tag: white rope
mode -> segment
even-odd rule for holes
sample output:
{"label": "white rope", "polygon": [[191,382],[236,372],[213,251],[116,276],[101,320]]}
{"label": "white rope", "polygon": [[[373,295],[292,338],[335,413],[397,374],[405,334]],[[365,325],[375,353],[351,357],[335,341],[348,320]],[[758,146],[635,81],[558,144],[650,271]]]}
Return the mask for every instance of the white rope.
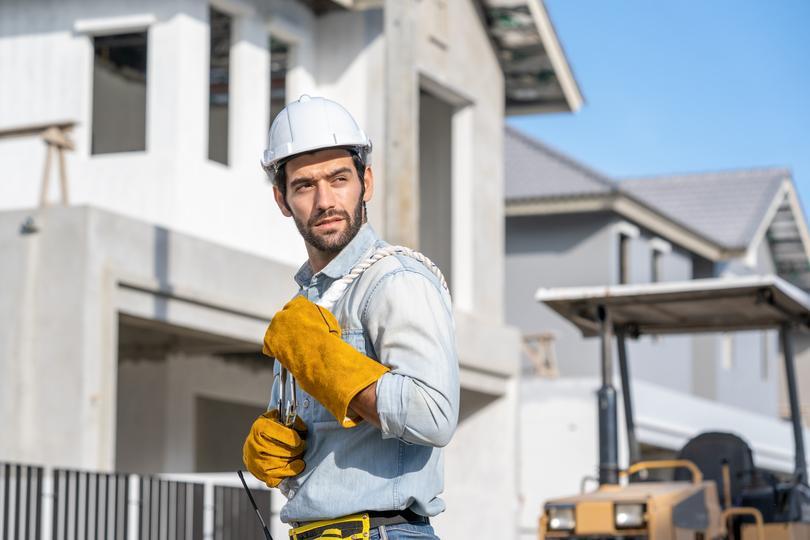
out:
{"label": "white rope", "polygon": [[413,258],[428,268],[439,281],[444,289],[449,290],[446,281],[439,267],[423,254],[403,246],[392,246],[383,247],[376,250],[371,256],[354,266],[350,272],[338,280],[334,282],[324,294],[318,304],[327,309],[331,310],[345,292],[347,288],[369,268],[374,264],[387,257],[399,254]]}
{"label": "white rope", "polygon": [[[398,254],[410,257],[418,261],[428,268],[439,281],[444,289],[449,290],[446,281],[439,267],[423,254],[403,246],[388,246],[377,249],[370,257],[355,265],[349,273],[333,283],[321,298],[317,304],[331,311],[335,304],[341,297],[352,283],[374,264],[387,257]],[[279,372],[280,390],[277,406],[280,420],[287,426],[291,426],[297,415],[296,384],[294,378],[288,373],[287,369],[282,366]]]}

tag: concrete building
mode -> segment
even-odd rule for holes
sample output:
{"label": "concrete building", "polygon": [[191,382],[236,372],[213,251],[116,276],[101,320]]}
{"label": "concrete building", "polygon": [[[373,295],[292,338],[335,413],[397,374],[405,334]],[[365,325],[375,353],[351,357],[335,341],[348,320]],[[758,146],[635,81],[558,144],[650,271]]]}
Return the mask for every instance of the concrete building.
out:
{"label": "concrete building", "polygon": [[0,4],[0,163],[4,172],[0,190],[0,404],[0,460],[98,470],[167,473],[231,471],[240,466],[242,438],[253,418],[266,407],[272,366],[259,355],[259,343],[270,316],[294,293],[293,272],[306,256],[294,226],[277,212],[259,162],[270,120],[284,103],[305,93],[336,99],[350,110],[373,139],[377,191],[369,208],[371,224],[390,241],[421,249],[445,270],[454,296],[462,379],[462,413],[458,431],[446,454],[446,513],[435,521],[444,538],[507,537],[517,509],[516,422],[520,335],[504,318],[503,280],[503,188],[503,115],[577,109],[583,101],[541,1],[528,0],[346,0],[32,1],[17,0]]}
{"label": "concrete building", "polygon": [[[536,535],[537,519],[545,498],[579,492],[581,478],[595,476],[597,462],[595,390],[598,386],[598,340],[584,340],[575,328],[533,298],[538,288],[643,283],[750,274],[776,274],[803,288],[810,286],[810,234],[788,169],[759,169],[616,181],[508,127],[506,131],[506,321],[520,329],[524,337],[524,376],[521,386],[521,533],[526,538]],[[752,444],[758,466],[778,472],[792,472],[793,451],[782,379],[781,358],[776,330],[718,335],[646,337],[628,342],[630,372],[636,381],[634,398],[642,458],[673,456],[691,436],[706,430],[736,430]],[[810,371],[803,365],[802,388],[805,403],[810,403]],[[806,336],[799,340],[799,350],[806,350]]]}

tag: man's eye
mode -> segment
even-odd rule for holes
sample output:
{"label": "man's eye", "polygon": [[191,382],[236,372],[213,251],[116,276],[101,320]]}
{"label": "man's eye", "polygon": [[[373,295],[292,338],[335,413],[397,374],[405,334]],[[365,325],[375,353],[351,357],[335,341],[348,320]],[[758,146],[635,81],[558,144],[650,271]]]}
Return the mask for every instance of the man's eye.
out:
{"label": "man's eye", "polygon": [[308,183],[301,183],[303,184],[298,184],[295,189],[296,192],[304,191],[305,190],[312,187],[312,184]]}
{"label": "man's eye", "polygon": [[347,181],[347,178],[343,176],[339,176],[334,179],[335,182],[343,182]]}

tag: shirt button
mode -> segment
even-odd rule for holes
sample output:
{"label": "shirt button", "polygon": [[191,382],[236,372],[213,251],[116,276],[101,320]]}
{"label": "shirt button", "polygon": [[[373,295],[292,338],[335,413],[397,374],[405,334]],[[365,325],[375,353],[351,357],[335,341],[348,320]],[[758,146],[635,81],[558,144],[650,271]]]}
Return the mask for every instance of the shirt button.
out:
{"label": "shirt button", "polygon": [[305,398],[303,404],[303,406],[305,409],[309,407],[310,403],[310,400],[307,398]]}

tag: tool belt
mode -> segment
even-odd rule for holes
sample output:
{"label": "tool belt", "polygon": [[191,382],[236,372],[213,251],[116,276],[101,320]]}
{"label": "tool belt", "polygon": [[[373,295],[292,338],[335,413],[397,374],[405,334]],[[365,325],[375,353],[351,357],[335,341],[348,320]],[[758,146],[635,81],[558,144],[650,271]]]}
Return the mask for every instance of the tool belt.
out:
{"label": "tool belt", "polygon": [[290,540],[367,540],[371,530],[383,526],[407,523],[429,523],[429,519],[414,512],[409,509],[398,511],[372,511],[330,520],[317,521],[298,524],[289,533]]}

